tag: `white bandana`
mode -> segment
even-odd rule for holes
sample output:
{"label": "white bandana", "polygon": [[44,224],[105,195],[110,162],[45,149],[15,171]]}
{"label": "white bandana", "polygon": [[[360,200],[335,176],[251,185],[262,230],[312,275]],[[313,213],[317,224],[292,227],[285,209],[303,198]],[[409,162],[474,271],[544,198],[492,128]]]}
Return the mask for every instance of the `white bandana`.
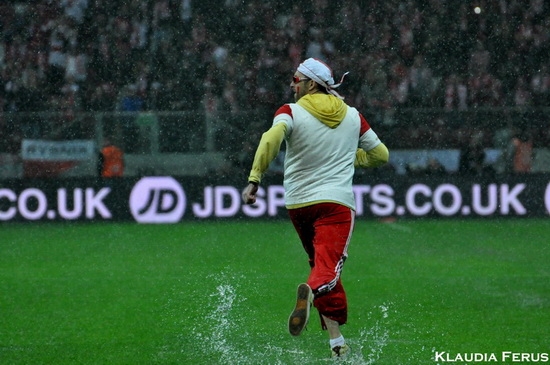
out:
{"label": "white bandana", "polygon": [[335,84],[333,78],[332,71],[328,65],[321,61],[317,59],[313,58],[309,58],[298,66],[297,71],[301,73],[321,85],[325,88],[327,92],[341,99],[345,99],[337,93],[335,89],[339,87],[342,83],[344,79],[348,72],[344,73],[338,84]]}

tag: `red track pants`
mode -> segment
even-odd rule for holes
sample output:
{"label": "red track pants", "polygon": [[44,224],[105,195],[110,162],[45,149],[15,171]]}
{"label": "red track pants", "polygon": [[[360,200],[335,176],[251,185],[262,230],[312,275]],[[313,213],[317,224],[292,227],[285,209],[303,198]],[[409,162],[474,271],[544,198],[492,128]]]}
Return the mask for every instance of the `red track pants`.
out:
{"label": "red track pants", "polygon": [[[354,225],[355,212],[348,207],[335,203],[320,203],[310,206],[289,210],[289,215],[305,250],[308,255],[311,271],[307,283],[312,288],[314,295],[314,305],[320,314],[336,321],[341,325],[347,322],[347,301],[346,294],[341,282],[340,277],[344,262],[347,257],[347,248],[350,241]],[[325,330],[324,321],[320,321]]]}

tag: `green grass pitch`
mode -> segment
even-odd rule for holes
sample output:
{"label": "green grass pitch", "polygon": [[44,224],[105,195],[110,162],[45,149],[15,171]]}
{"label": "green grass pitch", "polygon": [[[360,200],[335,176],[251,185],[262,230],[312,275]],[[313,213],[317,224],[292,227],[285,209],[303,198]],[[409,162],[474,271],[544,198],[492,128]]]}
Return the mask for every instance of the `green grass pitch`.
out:
{"label": "green grass pitch", "polygon": [[[329,354],[327,333],[320,331],[318,313],[313,311],[307,330],[297,339],[287,333],[287,318],[294,304],[296,286],[307,277],[308,267],[305,255],[289,221],[185,223],[170,225],[106,224],[17,224],[0,226],[0,364],[326,364]],[[348,294],[349,322],[342,330],[353,350],[351,364],[436,364],[435,353],[439,351],[450,353],[549,353],[550,333],[550,223],[547,219],[502,220],[407,220],[390,223],[358,220],[342,278]]]}

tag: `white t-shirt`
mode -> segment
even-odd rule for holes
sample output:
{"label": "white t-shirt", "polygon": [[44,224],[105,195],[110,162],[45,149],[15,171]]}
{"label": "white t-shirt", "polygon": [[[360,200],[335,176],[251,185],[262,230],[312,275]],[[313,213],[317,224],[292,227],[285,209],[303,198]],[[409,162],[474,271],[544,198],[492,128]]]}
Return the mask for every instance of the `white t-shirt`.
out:
{"label": "white t-shirt", "polygon": [[355,108],[348,106],[346,115],[338,127],[332,129],[320,121],[299,105],[293,103],[282,106],[274,117],[273,124],[285,123],[287,127],[285,136],[286,150],[284,171],[285,205],[289,207],[320,201],[333,201],[355,209],[355,200],[352,188],[352,182],[354,174],[354,164],[356,151],[359,146],[367,151],[372,149],[381,143],[377,135],[370,127],[367,121]]}

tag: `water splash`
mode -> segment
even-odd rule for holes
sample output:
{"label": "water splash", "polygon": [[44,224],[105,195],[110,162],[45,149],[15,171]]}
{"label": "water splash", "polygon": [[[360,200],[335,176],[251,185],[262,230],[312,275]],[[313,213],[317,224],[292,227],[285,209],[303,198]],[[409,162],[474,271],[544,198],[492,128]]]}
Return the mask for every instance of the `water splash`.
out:
{"label": "water splash", "polygon": [[359,338],[348,337],[347,340],[353,351],[350,359],[346,362],[354,365],[369,365],[373,364],[380,359],[384,349],[387,345],[390,337],[390,331],[387,323],[392,303],[385,303],[378,306],[367,314],[367,322],[370,326],[361,328],[359,332]]}
{"label": "water splash", "polygon": [[224,363],[233,363],[233,361],[241,360],[238,355],[239,353],[235,347],[228,339],[231,338],[231,333],[234,329],[235,323],[231,320],[233,307],[237,297],[236,288],[230,284],[222,284],[217,286],[217,292],[211,295],[211,296],[217,304],[213,311],[206,317],[212,324],[211,334],[207,342],[211,349],[220,354],[220,361]]}
{"label": "water splash", "polygon": [[[296,341],[285,332],[275,333],[248,333],[247,329],[255,327],[250,325],[250,309],[246,305],[247,298],[243,293],[254,295],[254,289],[247,287],[245,291],[242,287],[249,279],[223,272],[209,275],[216,284],[209,293],[203,291],[200,295],[206,299],[203,307],[197,310],[202,314],[192,327],[177,335],[177,341],[170,341],[171,345],[166,345],[160,348],[156,358],[161,362],[170,359],[185,357],[191,340],[189,336],[193,337],[192,341],[200,343],[200,347],[194,349],[196,357],[213,364],[231,364],[248,365],[267,364],[271,365],[316,364],[333,361],[329,358],[328,340],[325,333],[320,334]],[[384,303],[373,308],[367,314],[365,325],[355,333],[343,333],[352,348],[352,354],[346,359],[345,364],[362,365],[371,365],[380,359],[390,337],[390,313],[392,313],[392,303]],[[175,306],[179,300],[175,300],[167,305],[167,320],[183,327],[188,321]],[[180,288],[173,293],[177,297],[182,295]],[[255,341],[247,342],[247,338],[251,338]],[[310,346],[304,346],[304,341],[308,342]]]}
{"label": "water splash", "polygon": [[247,335],[242,331],[243,325],[242,323],[243,319],[234,308],[239,304],[247,299],[238,293],[239,283],[242,279],[223,272],[214,276],[218,283],[214,292],[209,295],[210,299],[204,309],[207,313],[204,323],[201,324],[201,330],[195,328],[195,337],[200,338],[203,345],[203,351],[208,352],[204,355],[219,357],[219,364],[244,364],[248,363],[248,359],[232,340]]}
{"label": "water splash", "polygon": [[[249,336],[246,330],[245,318],[248,314],[247,309],[240,305],[248,299],[243,294],[240,283],[243,279],[223,273],[216,275],[218,284],[214,293],[210,294],[211,304],[206,308],[209,312],[205,317],[207,321],[206,332],[199,334],[202,338],[208,356],[218,358],[218,364],[230,364],[249,365],[265,364],[274,365],[309,364],[307,357],[302,350],[288,349],[268,342],[278,341],[275,335],[257,333]],[[265,341],[257,341],[245,344],[247,349],[243,352],[243,344],[240,340],[248,337],[257,339],[264,337]],[[278,358],[288,358],[292,358],[291,362],[286,363]]]}

